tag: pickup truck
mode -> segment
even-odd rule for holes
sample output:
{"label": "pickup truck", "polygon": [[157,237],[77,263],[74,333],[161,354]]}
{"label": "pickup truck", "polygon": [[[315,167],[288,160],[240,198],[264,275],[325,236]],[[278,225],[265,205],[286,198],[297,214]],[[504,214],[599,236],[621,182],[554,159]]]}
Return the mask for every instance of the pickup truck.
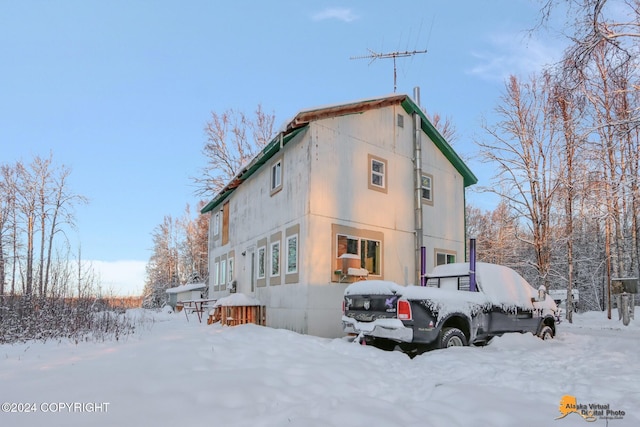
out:
{"label": "pickup truck", "polygon": [[398,347],[410,355],[437,348],[486,344],[492,337],[512,332],[524,333],[530,332],[544,339],[554,338],[556,328],[556,304],[543,287],[537,291],[517,273],[508,267],[485,263],[477,263],[475,267],[475,286],[470,286],[469,262],[437,266],[426,278],[426,286],[401,286],[393,282],[376,280],[359,281],[348,286],[344,293],[342,324],[346,334],[357,336],[361,343],[370,344],[383,349],[392,350]]}

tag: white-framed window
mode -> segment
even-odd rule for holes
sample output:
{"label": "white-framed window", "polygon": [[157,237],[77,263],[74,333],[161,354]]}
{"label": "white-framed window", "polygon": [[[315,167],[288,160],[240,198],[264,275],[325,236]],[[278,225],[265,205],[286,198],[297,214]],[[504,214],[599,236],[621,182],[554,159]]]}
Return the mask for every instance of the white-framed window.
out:
{"label": "white-framed window", "polygon": [[421,178],[421,196],[424,201],[429,202],[433,202],[433,180],[432,176],[427,174],[423,174]]}
{"label": "white-framed window", "polygon": [[385,192],[387,191],[387,160],[372,155],[368,155],[368,175],[369,173],[368,182],[368,188],[378,191]]}
{"label": "white-framed window", "polygon": [[271,251],[270,276],[278,276],[280,273],[280,241],[274,241],[276,242],[271,242],[270,247]]}
{"label": "white-framed window", "polygon": [[297,234],[286,237],[286,248],[287,262],[286,273],[289,274],[297,273],[298,269],[298,236]]}
{"label": "white-framed window", "polygon": [[436,265],[441,265],[455,263],[456,261],[456,254],[454,253],[448,252],[444,252],[436,251]]}
{"label": "white-framed window", "polygon": [[260,279],[264,279],[266,276],[266,247],[262,246],[263,247],[258,248],[257,265],[257,278]]}
{"label": "white-framed window", "polygon": [[213,228],[213,234],[214,236],[218,236],[220,232],[220,224],[221,214],[220,212],[216,212],[214,215]]}
{"label": "white-framed window", "polygon": [[385,164],[378,160],[372,158],[371,165],[371,184],[378,187],[385,188]]}
{"label": "white-framed window", "polygon": [[225,260],[221,260],[220,265],[220,278],[219,283],[222,285],[226,285],[227,282],[226,277],[226,271],[227,261]]}
{"label": "white-framed window", "polygon": [[278,159],[271,167],[271,192],[272,194],[276,192],[282,188],[282,159]]}
{"label": "white-framed window", "polygon": [[340,234],[337,234],[337,245],[336,250],[337,258],[344,254],[360,255],[360,267],[366,269],[370,275],[381,275],[381,265],[382,245],[381,241]]}
{"label": "white-framed window", "polygon": [[219,262],[215,262],[214,267],[214,285],[217,286],[220,284],[219,280],[220,264]]}
{"label": "white-framed window", "polygon": [[228,281],[231,282],[233,281],[234,277],[234,258],[228,258],[228,262],[227,260],[228,266]]}

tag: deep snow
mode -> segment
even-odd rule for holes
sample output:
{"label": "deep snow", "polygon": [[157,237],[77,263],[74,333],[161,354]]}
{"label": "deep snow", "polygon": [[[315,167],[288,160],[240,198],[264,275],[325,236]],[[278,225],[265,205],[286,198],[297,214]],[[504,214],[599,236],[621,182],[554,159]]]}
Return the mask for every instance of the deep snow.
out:
{"label": "deep snow", "polygon": [[[453,348],[426,353],[412,360],[400,352],[387,352],[337,339],[325,339],[252,325],[225,327],[188,322],[183,314],[148,313],[137,309],[128,314],[155,318],[124,341],[104,343],[35,342],[0,346],[0,401],[5,409],[28,403],[32,413],[0,413],[0,426],[103,426],[126,425],[162,426],[191,425],[238,426],[538,426],[605,426],[607,419],[587,422],[574,412],[559,420],[559,401],[566,395],[574,396],[579,405],[599,404],[625,412],[624,418],[607,420],[610,426],[640,426],[640,315],[626,328],[616,318],[607,321],[605,312],[576,315],[574,324],[561,323],[556,340],[543,341],[530,335],[509,335],[495,339],[486,347]],[[99,412],[88,412],[92,403],[109,403]],[[74,412],[57,403],[83,404]]]}

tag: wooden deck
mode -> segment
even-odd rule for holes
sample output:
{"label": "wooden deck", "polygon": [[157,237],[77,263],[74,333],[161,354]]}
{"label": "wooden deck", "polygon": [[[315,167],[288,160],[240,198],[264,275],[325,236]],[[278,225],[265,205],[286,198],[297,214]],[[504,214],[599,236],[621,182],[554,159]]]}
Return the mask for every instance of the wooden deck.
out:
{"label": "wooden deck", "polygon": [[215,308],[214,313],[209,315],[207,323],[212,324],[219,321],[221,325],[232,326],[251,323],[264,326],[266,323],[266,306],[219,306]]}

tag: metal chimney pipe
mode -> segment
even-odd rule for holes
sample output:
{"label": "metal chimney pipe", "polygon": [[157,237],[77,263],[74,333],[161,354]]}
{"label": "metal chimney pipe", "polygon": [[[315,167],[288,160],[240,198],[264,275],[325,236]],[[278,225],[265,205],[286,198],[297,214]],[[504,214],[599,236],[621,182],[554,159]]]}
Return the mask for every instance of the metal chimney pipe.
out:
{"label": "metal chimney pipe", "polygon": [[[416,284],[422,285],[424,273],[422,271],[422,250],[424,237],[423,232],[422,186],[422,154],[421,143],[422,123],[420,114],[417,112],[413,112],[413,133],[414,153],[413,157],[414,167],[414,216],[415,238],[414,256],[415,276]],[[420,109],[420,88],[415,86],[413,95],[416,106]]]}
{"label": "metal chimney pipe", "polygon": [[421,246],[421,260],[420,269],[421,273],[420,280],[420,286],[426,286],[426,248],[425,246]]}
{"label": "metal chimney pipe", "polygon": [[469,292],[477,292],[476,275],[476,238],[470,238],[469,247],[470,268],[469,273]]}

